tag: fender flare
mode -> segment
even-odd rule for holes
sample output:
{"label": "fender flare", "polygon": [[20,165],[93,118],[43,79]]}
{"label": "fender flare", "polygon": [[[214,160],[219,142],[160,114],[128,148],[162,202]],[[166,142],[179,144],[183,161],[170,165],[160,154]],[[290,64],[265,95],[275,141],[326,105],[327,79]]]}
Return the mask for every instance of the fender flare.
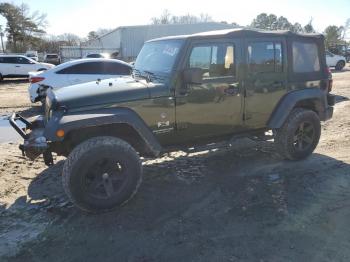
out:
{"label": "fender flare", "polygon": [[306,89],[298,90],[287,93],[280,101],[275,108],[270,118],[267,123],[267,127],[272,129],[279,128],[283,125],[287,118],[290,113],[297,104],[299,102],[307,100],[313,100],[316,112],[317,112],[321,120],[326,120],[327,102],[327,96],[325,92],[319,88],[308,88]]}
{"label": "fender flare", "polygon": [[44,135],[47,140],[54,142],[64,140],[64,138],[58,138],[56,135],[56,131],[60,129],[64,130],[65,134],[69,134],[69,132],[76,131],[83,128],[86,128],[102,126],[113,124],[126,124],[133,128],[143,140],[151,153],[155,156],[158,156],[162,150],[162,147],[148,126],[136,112],[128,108],[112,108],[108,109],[99,109],[73,113],[61,116],[53,116],[51,120],[46,124]]}

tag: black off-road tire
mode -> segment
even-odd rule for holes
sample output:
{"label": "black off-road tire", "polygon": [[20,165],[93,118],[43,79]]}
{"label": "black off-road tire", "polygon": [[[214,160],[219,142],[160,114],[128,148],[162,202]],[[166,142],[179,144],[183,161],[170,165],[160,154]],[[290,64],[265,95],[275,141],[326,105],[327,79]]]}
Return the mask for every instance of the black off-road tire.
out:
{"label": "black off-road tire", "polygon": [[343,61],[338,61],[335,67],[335,68],[337,71],[341,71],[345,66],[345,62]]}
{"label": "black off-road tire", "polygon": [[[274,141],[275,145],[277,151],[283,158],[291,160],[298,160],[303,159],[309,156],[314,150],[318,144],[321,133],[321,128],[320,121],[318,115],[314,111],[301,108],[294,108],[285,122],[282,127],[276,130],[275,135]],[[313,128],[313,134],[312,139],[308,138],[310,144],[304,149],[298,149],[298,142],[295,141],[296,136],[299,136],[300,129],[301,125],[303,128],[306,122],[308,125],[308,129]],[[300,140],[304,140],[301,137]]]}
{"label": "black off-road tire", "polygon": [[[136,193],[142,181],[142,167],[140,159],[136,151],[125,141],[115,137],[102,136],[89,139],[75,147],[68,157],[64,164],[62,181],[64,190],[73,203],[79,208],[84,211],[95,213],[110,211],[128,202]],[[98,161],[105,159],[116,161],[124,168],[122,172],[126,180],[118,192],[113,192],[114,196],[107,196],[107,199],[102,199],[90,196],[89,189],[86,189],[86,182],[89,172],[94,172],[104,164],[97,165]]]}

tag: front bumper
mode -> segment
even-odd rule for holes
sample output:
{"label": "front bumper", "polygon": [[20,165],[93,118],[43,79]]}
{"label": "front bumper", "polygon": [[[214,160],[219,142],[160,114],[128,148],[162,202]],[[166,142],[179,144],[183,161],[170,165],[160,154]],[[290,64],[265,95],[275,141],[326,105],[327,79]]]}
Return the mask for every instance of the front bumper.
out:
{"label": "front bumper", "polygon": [[[45,164],[48,165],[52,165],[53,161],[51,152],[49,149],[49,145],[44,135],[44,120],[43,116],[37,116],[33,118],[29,121],[18,114],[13,113],[9,119],[10,125],[23,137],[24,141],[19,147],[23,154],[32,160],[36,159],[38,157],[43,153]],[[21,121],[26,126],[23,128],[19,127],[16,121]]]}

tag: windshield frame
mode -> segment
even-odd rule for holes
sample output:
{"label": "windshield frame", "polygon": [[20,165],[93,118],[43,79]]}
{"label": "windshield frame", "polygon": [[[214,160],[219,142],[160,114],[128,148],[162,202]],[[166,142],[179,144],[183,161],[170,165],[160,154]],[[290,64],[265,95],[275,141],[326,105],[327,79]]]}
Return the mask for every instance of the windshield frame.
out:
{"label": "windshield frame", "polygon": [[[186,42],[185,39],[178,38],[180,39],[166,39],[151,41],[146,42],[143,46],[140,52],[135,61],[135,63],[133,67],[133,71],[137,71],[145,73],[146,77],[149,74],[151,79],[152,75],[162,76],[168,78],[172,75],[172,73],[177,66],[178,63],[181,57],[181,54]],[[158,71],[147,68],[138,68],[137,65],[137,61],[142,50],[146,45],[154,43],[158,43],[160,42],[168,43],[172,42],[176,42],[179,43],[178,50],[175,58],[169,70],[170,71]]]}

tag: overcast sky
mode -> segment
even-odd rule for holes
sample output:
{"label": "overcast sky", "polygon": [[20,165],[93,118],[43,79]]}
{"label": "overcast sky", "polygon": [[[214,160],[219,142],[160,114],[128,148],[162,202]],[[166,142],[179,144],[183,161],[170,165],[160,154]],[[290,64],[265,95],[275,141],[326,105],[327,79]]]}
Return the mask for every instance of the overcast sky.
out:
{"label": "overcast sky", "polygon": [[[293,23],[298,22],[304,25],[312,18],[315,29],[319,32],[323,32],[324,28],[330,24],[339,26],[345,24],[346,19],[350,18],[350,0],[255,0],[217,0],[213,1],[203,0],[131,0],[127,1],[109,0],[61,0],[57,1],[41,0],[11,0],[9,1],[16,4],[27,3],[33,11],[37,10],[46,14],[50,26],[46,29],[49,34],[73,33],[80,36],[85,37],[89,31],[95,30],[99,28],[115,28],[119,26],[149,24],[152,17],[160,15],[164,9],[168,9],[173,15],[184,15],[188,13],[195,15],[202,13],[207,13],[216,21],[220,21],[235,22],[241,25],[248,25],[256,15],[263,12],[276,14],[278,16],[284,16]],[[0,18],[0,24],[5,25],[5,20]]]}

